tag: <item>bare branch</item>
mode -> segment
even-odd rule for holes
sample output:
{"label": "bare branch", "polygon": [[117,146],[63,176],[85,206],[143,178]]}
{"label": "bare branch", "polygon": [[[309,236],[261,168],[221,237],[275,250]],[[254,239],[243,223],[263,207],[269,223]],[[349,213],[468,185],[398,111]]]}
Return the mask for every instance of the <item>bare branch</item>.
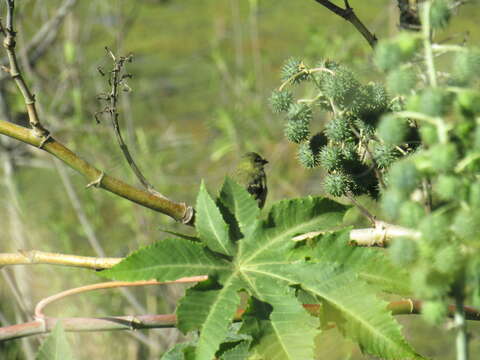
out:
{"label": "bare branch", "polygon": [[12,340],[29,336],[44,334],[51,332],[57,323],[61,322],[64,329],[69,332],[92,331],[134,330],[139,329],[162,328],[171,328],[176,326],[176,315],[172,314],[165,315],[147,315],[125,316],[110,316],[99,318],[64,318],[60,319],[54,318],[48,318],[40,321],[36,321],[4,327],[0,328],[0,341]]}
{"label": "bare branch", "polygon": [[36,136],[33,131],[6,121],[0,120],[0,133],[16,139],[46,151],[58,158],[92,182],[97,182],[101,177],[101,181],[98,186],[113,193],[143,206],[162,213],[171,217],[176,220],[188,225],[193,225],[194,221],[194,209],[184,203],[179,203],[156,196],[127,184],[102,172],[78,156],[62,144],[52,137],[48,137],[48,142]]}
{"label": "bare branch", "polygon": [[376,36],[370,32],[366,26],[359,19],[354,12],[353,8],[350,6],[348,1],[344,0],[345,9],[338,6],[328,0],[314,0],[334,13],[352,24],[357,30],[362,35],[372,48],[374,48],[378,40]]}
{"label": "bare branch", "polygon": [[193,277],[188,277],[177,279],[178,280],[160,282],[155,280],[137,281],[133,282],[119,281],[113,281],[98,283],[70,289],[46,298],[41,300],[35,307],[35,318],[40,319],[46,318],[43,311],[46,306],[54,302],[72,295],[99,290],[126,287],[134,287],[154,285],[181,284],[194,283],[204,281],[208,279],[208,276],[195,276]]}
{"label": "bare branch", "polygon": [[45,54],[55,41],[58,35],[60,27],[62,24],[64,19],[70,12],[77,2],[77,0],[65,0],[58,8],[55,14],[37,31],[35,35],[25,47],[28,62],[31,67],[35,65],[40,58]]}
{"label": "bare branch", "polygon": [[[113,316],[98,318],[47,318],[37,321],[9,326],[4,327],[0,327],[0,341],[12,340],[24,337],[48,333],[53,330],[57,322],[61,322],[64,329],[69,332],[92,331],[134,330],[139,329],[162,328],[171,328],[176,326],[177,318],[175,314],[167,314],[165,315],[146,315],[124,316]],[[412,315],[421,313],[423,302],[413,299],[407,299],[403,300],[390,302],[387,307],[394,315]],[[480,312],[476,309],[468,306],[464,306],[465,316],[466,320],[480,321]],[[303,306],[310,314],[318,316],[320,305],[316,304],[304,304]],[[451,304],[448,308],[448,316],[453,318],[455,310],[455,306]],[[244,313],[244,309],[238,309],[234,320],[239,320]]]}
{"label": "bare branch", "polygon": [[120,262],[123,258],[90,257],[56,253],[52,253],[35,250],[21,250],[16,253],[0,253],[0,266],[13,265],[29,265],[40,264],[61,265],[66,266],[88,268],[97,270],[110,268]]}
{"label": "bare branch", "polygon": [[[132,78],[132,75],[126,72],[125,67],[126,63],[132,62],[133,56],[131,55],[118,57],[107,47],[105,47],[107,54],[113,61],[113,69],[109,72],[108,83],[111,88],[109,93],[98,94],[97,99],[99,100],[108,102],[108,105],[101,111],[94,115],[98,124],[99,121],[99,115],[106,113],[110,115],[110,117],[118,143],[127,162],[137,178],[147,191],[154,195],[168,200],[168,198],[155,190],[153,186],[145,177],[136,163],[128,148],[128,147],[123,138],[119,122],[119,113],[117,107],[119,94],[119,90],[122,88],[127,91],[132,91],[125,80]],[[99,69],[100,74],[104,77],[104,73]]]}
{"label": "bare branch", "polygon": [[49,137],[49,131],[42,126],[40,122],[35,104],[35,97],[34,97],[22,76],[16,55],[15,49],[16,43],[16,33],[14,29],[14,10],[15,0],[6,0],[7,4],[7,11],[6,26],[0,25],[0,31],[4,36],[3,46],[6,50],[9,62],[9,68],[4,70],[8,72],[11,77],[15,82],[24,99],[28,115],[30,125],[34,131],[35,136],[42,138],[45,142]]}

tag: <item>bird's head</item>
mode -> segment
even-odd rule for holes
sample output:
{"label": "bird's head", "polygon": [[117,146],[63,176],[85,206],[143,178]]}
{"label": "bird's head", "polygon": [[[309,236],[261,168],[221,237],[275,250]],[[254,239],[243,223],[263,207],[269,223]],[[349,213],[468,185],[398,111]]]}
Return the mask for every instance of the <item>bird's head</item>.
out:
{"label": "bird's head", "polygon": [[259,168],[263,168],[264,165],[268,163],[268,161],[260,156],[260,155],[254,152],[248,152],[242,157],[246,160],[252,165],[255,167]]}

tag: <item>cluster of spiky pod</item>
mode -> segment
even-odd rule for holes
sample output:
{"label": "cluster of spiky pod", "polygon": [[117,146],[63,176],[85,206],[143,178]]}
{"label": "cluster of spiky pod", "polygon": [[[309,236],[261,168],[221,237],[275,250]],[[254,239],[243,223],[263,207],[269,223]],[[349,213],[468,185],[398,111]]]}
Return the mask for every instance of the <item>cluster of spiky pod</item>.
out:
{"label": "cluster of spiky pod", "polygon": [[[322,167],[327,173],[323,182],[325,192],[333,196],[369,194],[376,197],[379,191],[379,183],[385,170],[401,153],[392,144],[376,139],[375,129],[382,115],[390,111],[390,100],[384,87],[375,83],[361,84],[347,67],[329,60],[324,61],[314,67],[309,67],[301,60],[291,58],[284,64],[281,77],[283,82],[279,90],[274,91],[271,97],[271,103],[275,112],[284,113],[286,120],[284,130],[285,135],[288,140],[298,145],[298,160],[306,168]],[[301,83],[311,84],[315,91],[315,97],[311,99],[294,99],[293,87]],[[317,127],[321,130],[312,135],[313,120],[318,110],[330,114],[328,121],[317,121]]]}
{"label": "cluster of spiky pod", "polygon": [[[375,53],[375,61],[378,67],[386,73],[387,87],[392,95],[400,99],[403,106],[382,119],[377,128],[377,135],[386,143],[401,143],[405,141],[409,127],[413,126],[418,130],[419,144],[414,152],[404,158],[395,160],[386,175],[387,186],[380,196],[384,219],[420,231],[421,237],[418,241],[407,238],[394,239],[389,252],[393,261],[403,268],[410,269],[412,286],[416,295],[426,301],[422,311],[426,319],[432,323],[441,323],[445,318],[451,297],[465,299],[476,306],[480,305],[480,256],[477,243],[480,230],[480,49],[453,46],[448,49],[450,62],[441,69],[441,77],[435,63],[424,63],[426,71],[416,78],[414,71],[427,56],[427,51],[447,51],[439,46],[434,46],[417,33],[405,33],[392,40],[379,43]],[[447,1],[437,0],[431,3],[430,22],[432,31],[445,27],[450,19],[450,12]],[[429,73],[435,75],[435,82],[431,81]]]}
{"label": "cluster of spiky pod", "polygon": [[[448,0],[429,1],[429,31],[400,33],[396,38],[379,43],[375,49],[374,61],[378,69],[384,73],[386,88],[376,83],[361,84],[346,66],[327,60],[311,68],[298,59],[289,59],[282,70],[282,86],[270,97],[274,110],[286,114],[285,135],[289,141],[298,144],[298,159],[305,168],[322,167],[326,173],[323,183],[325,192],[334,196],[368,194],[381,199],[382,219],[419,231],[422,239],[403,238],[394,240],[389,251],[393,262],[410,271],[412,286],[418,296],[426,301],[423,311],[426,318],[433,323],[441,322],[447,314],[446,302],[452,297],[466,299],[480,307],[480,248],[478,244],[480,225],[480,49],[456,46],[432,45],[431,39],[424,36],[447,25],[451,14]],[[295,99],[293,87],[301,83],[311,84],[315,94],[311,99]],[[435,52],[446,53],[451,62],[439,71],[436,67]],[[313,125],[319,128],[319,132],[312,136]]]}

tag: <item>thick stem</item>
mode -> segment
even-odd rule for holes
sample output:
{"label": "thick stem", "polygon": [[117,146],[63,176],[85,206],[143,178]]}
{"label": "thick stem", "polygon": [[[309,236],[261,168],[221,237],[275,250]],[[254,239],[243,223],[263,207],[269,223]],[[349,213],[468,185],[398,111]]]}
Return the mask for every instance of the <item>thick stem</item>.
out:
{"label": "thick stem", "polygon": [[455,305],[454,322],[457,333],[456,338],[456,354],[457,352],[456,360],[469,360],[468,347],[468,337],[464,306],[464,298],[463,294],[459,292],[455,298]]}
{"label": "thick stem", "polygon": [[425,55],[425,61],[427,68],[427,73],[429,81],[431,87],[436,87],[437,85],[435,66],[433,58],[433,53],[431,41],[431,35],[430,14],[431,4],[428,0],[423,6],[422,22],[423,22],[422,28],[423,30],[423,39]]}
{"label": "thick stem", "polygon": [[179,203],[164,199],[133,187],[115,178],[109,176],[97,169],[50,136],[48,142],[42,144],[42,139],[36,136],[32,131],[20,126],[10,123],[6,121],[0,120],[0,133],[16,139],[28,144],[41,148],[53,155],[84,176],[93,182],[91,184],[104,189],[138,204],[151,209],[165,214],[187,225],[193,225],[194,221],[194,212],[193,208],[183,203]]}

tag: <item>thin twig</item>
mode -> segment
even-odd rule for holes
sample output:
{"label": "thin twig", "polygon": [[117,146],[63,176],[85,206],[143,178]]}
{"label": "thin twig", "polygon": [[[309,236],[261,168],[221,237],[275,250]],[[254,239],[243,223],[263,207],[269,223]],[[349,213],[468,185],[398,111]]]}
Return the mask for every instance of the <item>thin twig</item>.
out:
{"label": "thin twig", "polygon": [[[63,327],[67,332],[129,330],[157,328],[172,328],[176,326],[177,318],[175,314],[168,314],[164,315],[145,315],[123,316],[111,316],[99,318],[52,318],[48,317],[39,321],[13,325],[4,327],[0,327],[0,341],[12,340],[24,337],[48,333],[53,330],[57,322],[61,322]],[[392,312],[392,315],[401,315],[420,314],[422,309],[423,302],[413,299],[406,299],[399,301],[393,301],[388,304],[387,309]],[[480,313],[477,309],[467,306],[463,306],[466,320],[480,321]],[[314,316],[319,314],[320,305],[316,304],[304,304],[303,307]],[[244,312],[244,309],[238,309],[233,320],[239,321]],[[448,316],[453,318],[455,310],[455,305],[448,306]],[[334,328],[334,325],[328,328]]]}
{"label": "thin twig", "polygon": [[25,52],[27,55],[27,60],[30,67],[34,66],[37,62],[50,48],[54,43],[58,35],[59,31],[64,19],[71,11],[78,1],[79,0],[65,0],[58,8],[54,15],[46,22],[42,26],[35,35],[25,47]]}
{"label": "thin twig", "polygon": [[[27,55],[27,59],[29,67],[34,67],[37,63],[47,52],[55,42],[58,36],[59,30],[62,23],[65,18],[76,4],[79,0],[65,0],[58,8],[53,16],[48,21],[44,23],[25,47],[25,52]],[[0,82],[1,82],[8,78],[8,74],[4,75],[0,75]],[[8,60],[5,58],[0,61],[2,64],[6,64]]]}
{"label": "thin twig", "polygon": [[155,190],[152,184],[148,181],[139,168],[129,150],[128,147],[123,138],[119,122],[118,102],[120,87],[130,92],[130,87],[126,84],[126,80],[132,77],[131,75],[125,71],[125,65],[132,61],[133,56],[132,55],[116,57],[108,47],[105,47],[106,52],[113,62],[113,68],[110,72],[108,82],[111,88],[109,93],[100,95],[97,98],[108,102],[109,104],[104,110],[99,112],[96,116],[103,113],[108,113],[110,117],[113,126],[117,141],[127,162],[137,178],[147,191],[156,196],[166,199],[168,198]]}
{"label": "thin twig", "polygon": [[[87,239],[90,245],[98,257],[105,257],[105,252],[98,239],[93,226],[89,220],[85,212],[67,172],[62,163],[58,159],[54,159],[55,166],[59,174],[73,208],[81,225],[84,230]],[[120,290],[122,294],[134,309],[138,313],[147,313],[145,309],[136,298],[134,294],[130,290],[122,287]]]}
{"label": "thin twig", "polygon": [[353,8],[349,5],[348,0],[344,0],[345,9],[338,6],[334,4],[328,0],[314,0],[318,3],[322,5],[337,15],[341,17],[352,24],[356,28],[369,44],[373,48],[374,48],[378,40],[376,36],[370,32],[366,26],[362,23],[353,10]]}
{"label": "thin twig", "polygon": [[105,253],[95,233],[94,229],[92,225],[88,219],[76,192],[72,184],[68,174],[63,164],[59,160],[55,158],[54,163],[57,171],[63,184],[68,197],[78,219],[80,224],[84,230],[87,240],[97,256],[105,257]]}
{"label": "thin twig", "polygon": [[369,212],[366,208],[357,201],[352,193],[348,192],[346,195],[347,197],[360,211],[372,224],[373,226],[376,222],[376,217]]}
{"label": "thin twig", "polygon": [[35,318],[40,319],[44,318],[43,310],[48,305],[54,302],[72,295],[94,291],[108,289],[126,287],[134,287],[152,285],[182,284],[199,282],[207,280],[209,276],[195,276],[193,277],[188,277],[177,279],[178,280],[160,282],[155,280],[150,280],[130,282],[122,281],[114,281],[98,283],[75,288],[67,290],[41,300],[35,307]]}
{"label": "thin twig", "polygon": [[14,12],[15,0],[6,0],[7,4],[7,9],[6,26],[4,27],[0,23],[0,31],[4,36],[3,46],[6,50],[9,62],[9,67],[3,70],[7,71],[15,82],[24,99],[28,115],[30,125],[34,131],[34,135],[43,139],[48,139],[49,135],[49,131],[43,127],[40,122],[35,103],[35,98],[26,83],[21,73],[15,50],[16,42],[16,33],[14,29]]}
{"label": "thin twig", "polygon": [[[382,189],[386,188],[386,185],[383,178],[382,174],[379,169],[379,167],[372,152],[371,151],[368,145],[369,139],[366,139],[365,144],[363,147],[364,151],[365,150],[369,157],[373,165],[373,169],[376,177],[378,181],[379,185]],[[364,139],[363,138],[359,130],[352,124],[350,127],[353,133],[357,138],[360,144],[361,144]]]}
{"label": "thin twig", "polygon": [[111,258],[89,257],[74,255],[56,253],[52,253],[35,250],[21,250],[16,253],[0,253],[0,266],[11,265],[27,265],[42,264],[59,265],[75,267],[79,267],[98,270],[110,268],[120,262],[124,258]]}
{"label": "thin twig", "polygon": [[104,331],[145,329],[158,328],[171,328],[176,326],[176,315],[172,314],[165,315],[151,315],[117,316],[108,316],[100,318],[49,318],[26,323],[13,325],[0,328],[0,341],[12,340],[29,336],[44,334],[52,331],[59,321],[67,332]]}

